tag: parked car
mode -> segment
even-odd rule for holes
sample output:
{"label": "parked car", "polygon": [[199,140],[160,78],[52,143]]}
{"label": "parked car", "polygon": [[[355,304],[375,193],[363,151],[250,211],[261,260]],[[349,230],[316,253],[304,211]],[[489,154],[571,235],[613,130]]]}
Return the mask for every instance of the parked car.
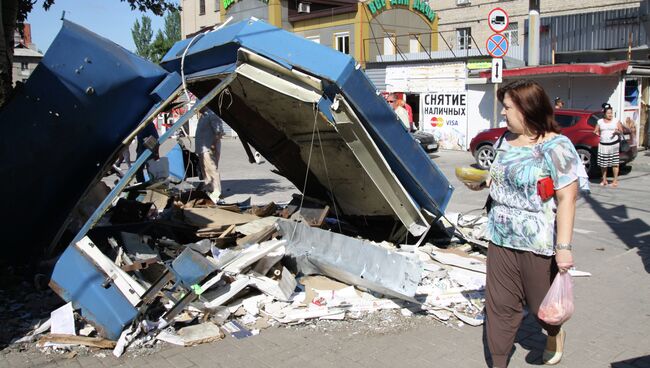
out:
{"label": "parked car", "polygon": [[[555,111],[555,120],[561,128],[561,133],[568,137],[574,145],[588,173],[595,174],[598,172],[596,161],[599,141],[599,137],[593,133],[598,120],[602,117],[603,113],[583,110],[563,109]],[[470,150],[474,156],[479,167],[483,169],[488,169],[494,159],[495,155],[494,144],[501,136],[505,132],[506,128],[493,128],[481,132],[473,138],[470,144]],[[621,166],[634,160],[637,154],[637,146],[631,146],[628,150],[620,152],[620,156]],[[624,136],[630,142],[630,131],[625,127]]]}
{"label": "parked car", "polygon": [[426,132],[417,130],[410,133],[413,138],[419,143],[424,150],[428,153],[436,152],[439,147],[438,143],[433,134]]}

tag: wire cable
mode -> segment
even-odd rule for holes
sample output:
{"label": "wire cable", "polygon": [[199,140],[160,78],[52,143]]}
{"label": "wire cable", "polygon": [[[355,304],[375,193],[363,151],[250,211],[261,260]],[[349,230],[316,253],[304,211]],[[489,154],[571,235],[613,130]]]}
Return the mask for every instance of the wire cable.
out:
{"label": "wire cable", "polygon": [[[315,113],[314,120],[314,124],[313,124],[311,140],[309,152],[307,165],[303,187],[301,199],[298,211],[297,212],[301,211],[303,206],[305,194],[306,192],[308,179],[310,171],[311,160],[312,156],[315,134],[316,130],[317,116]],[[296,222],[289,241],[293,241],[293,239],[298,223]]]}
{"label": "wire cable", "polygon": [[[342,231],[336,201],[334,195],[333,188],[328,171],[326,160],[324,153],[323,146],[320,134],[320,130],[317,128],[316,130],[317,132],[320,148],[322,158],[330,193],[330,198],[334,207],[335,214],[337,219],[337,223],[339,228],[339,231],[342,235]],[[314,103],[314,116],[316,122],[318,114],[318,109],[316,103]]]}

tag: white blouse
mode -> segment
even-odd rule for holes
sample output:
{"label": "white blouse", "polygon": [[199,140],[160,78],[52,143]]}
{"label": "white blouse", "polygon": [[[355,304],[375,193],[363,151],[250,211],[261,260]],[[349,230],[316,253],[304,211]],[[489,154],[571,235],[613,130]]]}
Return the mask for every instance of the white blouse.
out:
{"label": "white blouse", "polygon": [[600,130],[600,143],[610,143],[614,142],[620,138],[614,134],[616,130],[618,125],[618,121],[614,119],[608,122],[604,119],[600,118],[597,123]]}

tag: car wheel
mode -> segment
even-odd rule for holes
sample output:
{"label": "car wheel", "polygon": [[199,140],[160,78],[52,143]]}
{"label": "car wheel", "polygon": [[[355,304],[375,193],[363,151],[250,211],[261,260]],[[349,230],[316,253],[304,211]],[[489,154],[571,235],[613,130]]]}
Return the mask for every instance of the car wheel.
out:
{"label": "car wheel", "polygon": [[487,170],[491,165],[494,160],[496,154],[494,149],[492,145],[488,144],[482,146],[477,150],[476,155],[476,161],[478,166],[482,169]]}
{"label": "car wheel", "polygon": [[594,162],[593,161],[593,156],[590,150],[579,148],[581,149],[577,149],[577,152],[582,162],[585,167],[586,172],[591,175],[593,175],[595,171],[596,166]]}

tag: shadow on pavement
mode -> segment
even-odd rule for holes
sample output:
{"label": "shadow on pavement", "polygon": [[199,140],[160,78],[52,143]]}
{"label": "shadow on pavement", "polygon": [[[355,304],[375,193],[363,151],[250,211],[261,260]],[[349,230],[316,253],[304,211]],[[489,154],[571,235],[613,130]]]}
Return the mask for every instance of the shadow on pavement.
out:
{"label": "shadow on pavement", "polygon": [[284,190],[286,188],[279,182],[272,179],[239,179],[237,180],[222,180],[221,183],[223,196],[228,196],[238,194],[261,195],[272,193],[278,191]]}
{"label": "shadow on pavement", "polygon": [[[583,198],[610,229],[629,249],[637,248],[637,253],[641,258],[646,271],[650,274],[650,226],[646,222],[639,218],[630,218],[628,214],[628,206],[624,205],[615,206],[611,208],[607,208],[592,196],[586,194]],[[639,209],[634,209],[638,211],[648,212],[650,211]]]}
{"label": "shadow on pavement", "polygon": [[[531,365],[542,365],[542,355],[546,342],[546,337],[541,327],[534,316],[529,313],[523,320],[515,338],[515,342],[509,360],[511,362],[512,357],[517,348],[517,345],[528,351],[525,358],[526,362]],[[482,338],[483,342],[484,358],[487,366],[492,367],[492,361],[487,341],[486,328],[485,322],[483,325],[483,333]]]}
{"label": "shadow on pavement", "polygon": [[650,355],[643,356],[629,359],[623,361],[615,362],[611,363],[611,368],[645,368],[650,367]]}

